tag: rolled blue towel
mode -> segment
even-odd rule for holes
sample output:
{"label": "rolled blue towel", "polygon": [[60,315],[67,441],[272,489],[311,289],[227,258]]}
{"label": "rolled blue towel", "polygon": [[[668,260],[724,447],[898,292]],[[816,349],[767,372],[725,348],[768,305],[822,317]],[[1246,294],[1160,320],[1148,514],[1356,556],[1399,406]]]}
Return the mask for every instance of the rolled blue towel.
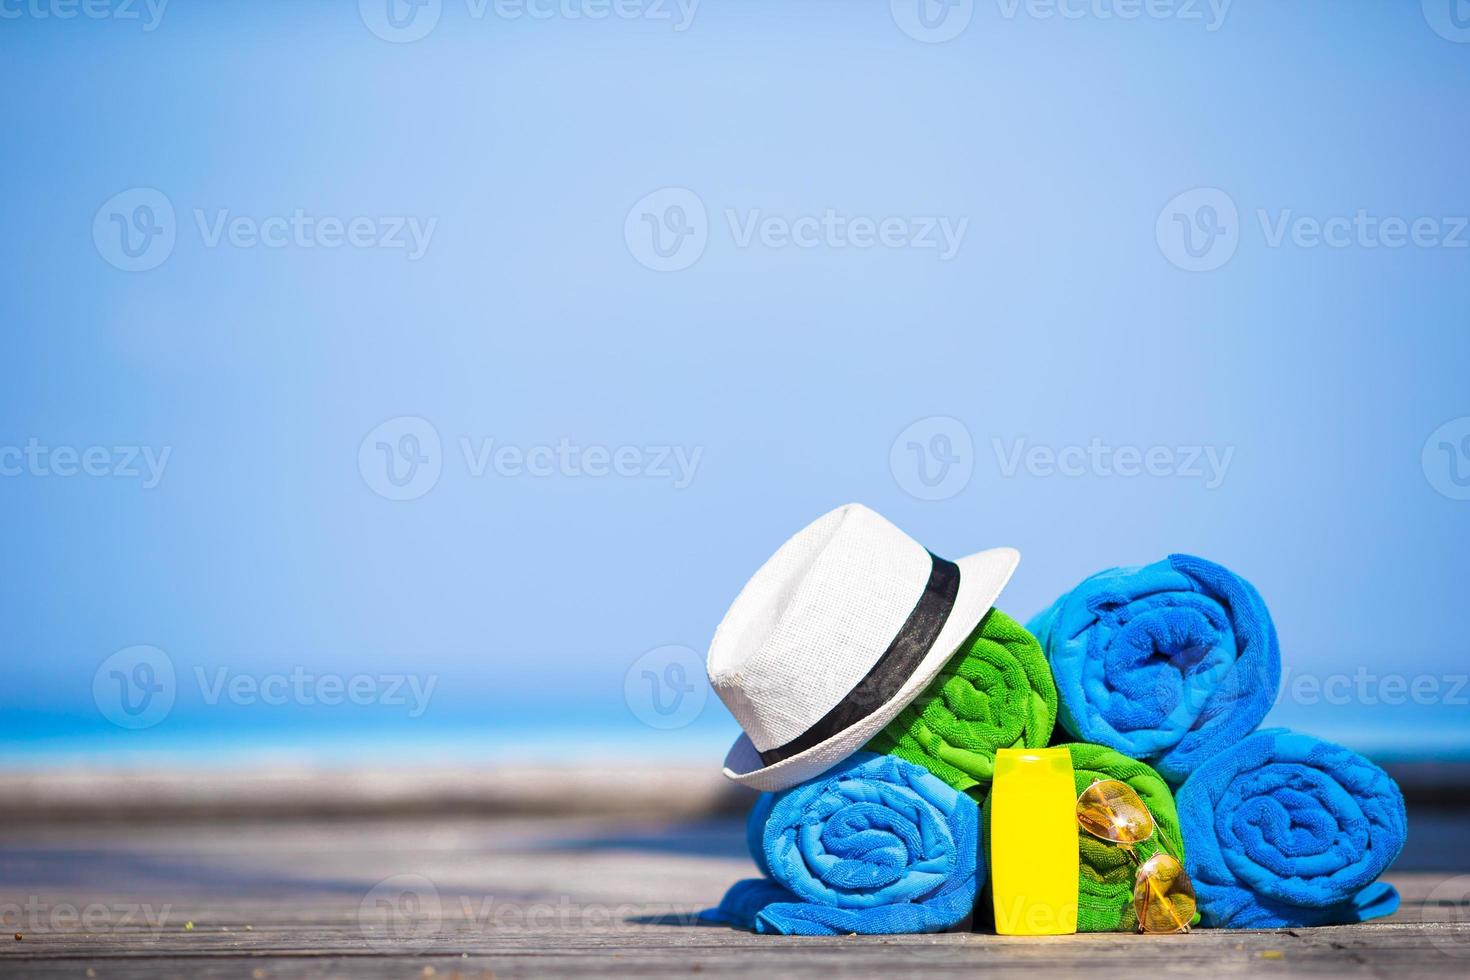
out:
{"label": "rolled blue towel", "polygon": [[1176,795],[1185,844],[1186,867],[1194,883],[1203,925],[1240,928],[1310,926],[1353,923],[1393,913],[1400,902],[1394,887],[1375,880],[1398,855],[1406,839],[1406,806],[1397,784],[1377,766],[1346,748],[1282,728],[1259,731],[1197,768]]}
{"label": "rolled blue towel", "polygon": [[1058,722],[1075,740],[1105,745],[1155,768],[1169,783],[1178,785],[1201,763],[1254,730],[1270,710],[1280,682],[1280,652],[1274,625],[1260,596],[1247,581],[1216,563],[1177,553],[1147,566],[1111,569],[1092,575],[1027,624],[1046,652],[1059,692]]}
{"label": "rolled blue towel", "polygon": [[977,803],[920,767],[897,757],[861,752],[813,780],[775,794],[762,794],[747,822],[747,840],[756,863],[766,878],[744,880],[732,886],[718,907],[701,913],[702,919],[770,933],[807,935],[923,933],[951,928],[970,915],[976,895],[979,860]]}

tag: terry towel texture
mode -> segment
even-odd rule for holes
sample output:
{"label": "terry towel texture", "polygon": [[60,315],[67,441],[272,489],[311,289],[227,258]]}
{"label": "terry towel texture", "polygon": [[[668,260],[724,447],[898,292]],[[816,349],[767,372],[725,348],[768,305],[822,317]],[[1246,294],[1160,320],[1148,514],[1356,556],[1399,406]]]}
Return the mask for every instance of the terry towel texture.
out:
{"label": "terry towel texture", "polygon": [[766,878],[737,882],[716,908],[701,913],[701,918],[770,933],[810,935],[922,933],[954,927],[971,913],[976,892],[979,860],[977,804],[920,767],[896,757],[860,752],[820,777],[777,794],[762,794],[747,823],[747,840],[756,863]]}
{"label": "terry towel texture", "polygon": [[[1078,796],[1095,781],[1113,779],[1126,783],[1137,792],[1154,817],[1157,827],[1155,837],[1134,849],[1141,862],[1163,849],[1179,859],[1185,846],[1174,798],[1167,783],[1150,767],[1103,746],[1075,743],[1064,745],[1072,757],[1075,785]],[[1096,839],[1078,828],[1079,863],[1078,932],[1135,931],[1138,923],[1131,899],[1137,870],[1122,848]],[[986,853],[989,853],[989,802],[987,798],[983,820]],[[1167,848],[1161,844],[1160,837],[1167,841]]]}
{"label": "terry towel texture", "polygon": [[923,766],[957,790],[990,785],[997,748],[1045,746],[1052,735],[1057,709],[1057,691],[1041,648],[1034,635],[1001,611],[992,609],[959,651],[919,697],[866,746],[870,751],[891,754]]}
{"label": "terry towel texture", "polygon": [[1175,555],[1146,566],[1106,570],[1088,578],[1027,624],[1046,652],[1060,697],[1058,717],[1063,728],[1079,741],[1102,744],[1150,764],[1175,786],[1204,761],[1239,741],[1261,723],[1275,698],[1280,680],[1280,653],[1275,629],[1262,598],[1248,582],[1218,564],[1186,555]]}
{"label": "terry towel texture", "polygon": [[1352,923],[1390,914],[1399,906],[1395,888],[1376,880],[1400,852],[1406,836],[1406,809],[1398,785],[1377,766],[1346,748],[1282,728],[1257,732],[1198,768],[1179,791],[1178,801],[1187,850],[1186,868],[1193,879],[1205,925],[1223,927],[1289,927]]}

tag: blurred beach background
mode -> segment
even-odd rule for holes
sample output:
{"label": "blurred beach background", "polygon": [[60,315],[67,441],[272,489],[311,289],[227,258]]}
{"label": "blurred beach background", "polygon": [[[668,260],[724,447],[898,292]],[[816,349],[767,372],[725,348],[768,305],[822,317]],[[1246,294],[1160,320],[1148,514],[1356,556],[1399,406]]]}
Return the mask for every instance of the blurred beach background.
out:
{"label": "blurred beach background", "polygon": [[100,6],[100,17],[37,0],[0,22],[5,231],[0,238],[0,662],[0,767],[10,773],[587,767],[715,774],[737,726],[707,688],[701,663],[712,631],[743,582],[784,538],[833,505],[862,500],[944,556],[1011,544],[1024,558],[998,606],[1024,620],[1092,571],[1188,552],[1219,560],[1257,585],[1277,621],[1287,673],[1272,717],[1392,762],[1470,761],[1465,574],[1470,542],[1470,180],[1470,24],[1459,4],[1160,4],[1132,17],[1126,4],[683,3],[172,3]]}

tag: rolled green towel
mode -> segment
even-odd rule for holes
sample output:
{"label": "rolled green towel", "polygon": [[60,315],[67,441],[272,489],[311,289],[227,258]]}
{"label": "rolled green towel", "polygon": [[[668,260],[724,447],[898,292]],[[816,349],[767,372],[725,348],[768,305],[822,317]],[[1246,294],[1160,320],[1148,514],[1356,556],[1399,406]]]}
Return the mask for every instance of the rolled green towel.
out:
{"label": "rolled green towel", "polygon": [[993,776],[996,749],[1045,746],[1052,735],[1057,709],[1057,691],[1040,644],[1023,626],[1000,611],[992,608],[962,647],[927,688],[867,745],[869,751],[894,755],[922,766],[957,790],[987,789]]}
{"label": "rolled green towel", "polygon": [[[1135,848],[1140,863],[1164,849],[1183,862],[1183,836],[1173,795],[1164,779],[1149,766],[1103,746],[1084,743],[1064,744],[1072,756],[1076,791],[1079,795],[1096,780],[1117,779],[1134,788],[1153,816],[1157,827],[1154,837]],[[1138,921],[1131,902],[1137,869],[1121,847],[1096,839],[1079,828],[1079,889],[1078,932],[1136,931]],[[985,853],[990,854],[988,798],[982,816]],[[1159,835],[1167,839],[1168,848],[1161,848]]]}

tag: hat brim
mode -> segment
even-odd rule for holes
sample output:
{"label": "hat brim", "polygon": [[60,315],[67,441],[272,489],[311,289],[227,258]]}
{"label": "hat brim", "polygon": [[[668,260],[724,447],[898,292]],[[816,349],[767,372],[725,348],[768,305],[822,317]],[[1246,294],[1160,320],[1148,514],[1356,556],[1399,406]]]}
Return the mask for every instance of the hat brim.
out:
{"label": "hat brim", "polygon": [[999,596],[1020,561],[1019,552],[1012,548],[994,548],[959,559],[960,583],[953,608],[931,650],[893,698],[855,724],[811,748],[767,767],[747,735],[742,733],[726,755],[723,774],[736,783],[761,791],[779,791],[811,779],[858,751],[923,691],[962,645]]}

